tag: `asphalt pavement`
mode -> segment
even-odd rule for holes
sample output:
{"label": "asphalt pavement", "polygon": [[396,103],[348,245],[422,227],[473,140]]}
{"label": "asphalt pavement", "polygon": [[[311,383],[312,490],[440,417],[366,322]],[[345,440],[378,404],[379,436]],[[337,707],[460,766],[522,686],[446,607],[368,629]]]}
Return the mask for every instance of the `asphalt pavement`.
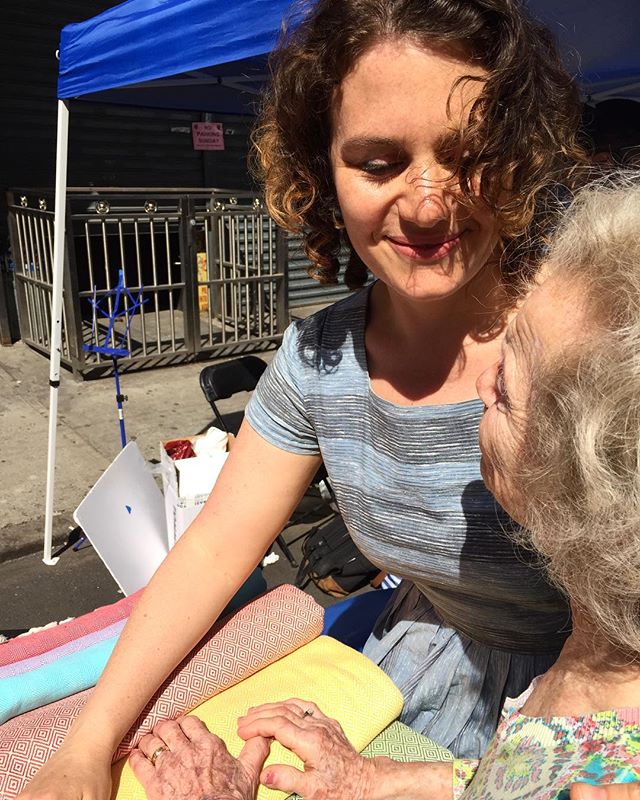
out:
{"label": "asphalt pavement", "polygon": [[[49,392],[48,359],[19,342],[10,347],[0,347],[0,551],[0,585],[3,591],[0,606],[0,633],[10,634],[82,614],[122,596],[114,580],[91,546],[75,551],[64,544],[75,535],[72,513],[119,451],[120,441],[112,378],[81,382],[62,370],[59,394],[58,437],[54,505],[54,550],[62,548],[57,565],[48,567],[42,562]],[[199,433],[211,423],[213,415],[199,387],[198,375],[204,364],[198,363],[122,375],[122,391],[129,397],[125,405],[125,420],[128,440],[135,439],[146,459],[157,458],[161,441]],[[264,569],[268,587],[295,580],[295,571],[275,544],[280,561]],[[244,392],[220,403],[221,414],[229,419],[238,419],[249,397]],[[319,520],[313,516],[286,531],[286,540],[298,539],[293,551],[300,553],[301,537]],[[311,586],[310,590],[324,606],[334,601]],[[268,361],[273,352],[259,354]]]}
{"label": "asphalt pavement", "polygon": [[[0,566],[0,584],[2,588],[2,602],[0,606],[0,636],[12,637],[32,628],[78,616],[122,598],[123,594],[107,569],[90,544],[85,544],[78,550],[74,550],[72,545],[77,539],[77,531],[71,538],[71,543],[58,549],[59,561],[55,566],[44,566],[40,551],[5,561]],[[277,545],[272,550],[279,560],[264,567],[263,572],[268,588],[295,581],[297,569],[291,565]],[[311,525],[324,523],[324,514],[311,514],[299,523],[288,528],[284,534],[296,559],[300,559],[303,538]],[[305,588],[324,608],[336,600],[321,592],[312,583]]]}
{"label": "asphalt pavement", "polygon": [[0,635],[11,637],[30,629],[84,614],[100,606],[111,603],[123,597],[122,593],[106,568],[92,547],[88,546],[76,552],[70,549],[63,553],[58,563],[53,567],[48,567],[43,564],[39,553],[24,556],[4,562],[0,567],[0,580],[2,587],[2,604],[0,608]]}

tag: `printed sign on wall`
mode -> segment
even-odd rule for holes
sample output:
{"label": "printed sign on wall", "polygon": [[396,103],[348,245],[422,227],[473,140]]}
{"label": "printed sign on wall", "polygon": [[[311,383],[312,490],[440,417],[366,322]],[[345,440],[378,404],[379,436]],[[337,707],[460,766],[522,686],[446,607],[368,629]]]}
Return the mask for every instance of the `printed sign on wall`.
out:
{"label": "printed sign on wall", "polygon": [[193,146],[195,150],[224,150],[224,133],[222,123],[210,122],[196,122],[192,124]]}

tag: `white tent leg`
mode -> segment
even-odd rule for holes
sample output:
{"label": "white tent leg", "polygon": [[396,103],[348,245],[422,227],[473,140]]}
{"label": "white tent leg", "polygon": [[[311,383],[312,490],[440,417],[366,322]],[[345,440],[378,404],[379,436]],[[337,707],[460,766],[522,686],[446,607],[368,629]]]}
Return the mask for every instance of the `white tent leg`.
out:
{"label": "white tent leg", "polygon": [[49,375],[50,389],[48,447],[43,563],[47,565],[55,565],[59,558],[52,558],[52,546],[54,483],[56,452],[57,415],[61,352],[63,287],[65,240],[65,227],[67,180],[69,111],[66,101],[59,100],[58,105],[54,234],[53,272],[52,291],[50,345],[50,371]]}

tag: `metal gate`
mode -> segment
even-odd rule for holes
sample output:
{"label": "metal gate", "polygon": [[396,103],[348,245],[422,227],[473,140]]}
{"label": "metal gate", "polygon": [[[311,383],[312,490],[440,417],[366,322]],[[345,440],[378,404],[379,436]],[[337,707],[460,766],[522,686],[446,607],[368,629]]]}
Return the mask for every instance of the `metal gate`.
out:
{"label": "metal gate", "polygon": [[[123,368],[176,363],[203,357],[218,357],[264,349],[278,343],[288,321],[286,237],[263,210],[259,199],[246,192],[176,190],[114,189],[69,190],[66,229],[61,363],[81,376],[110,367],[110,359],[84,346],[104,343],[108,323],[88,300],[102,298],[109,312],[113,307],[112,291],[122,270],[124,283],[133,296],[142,290],[143,305],[133,318],[124,338],[130,357],[121,360]],[[53,195],[16,190],[8,195],[10,225],[21,336],[31,346],[48,354],[51,308],[53,226]],[[111,345],[125,332],[127,319],[123,316],[114,327]],[[124,310],[130,302],[124,297]]]}
{"label": "metal gate", "polygon": [[[21,338],[48,353],[51,317],[51,299],[53,256],[53,235],[54,213],[47,210],[47,200],[43,197],[38,198],[35,207],[30,207],[26,195],[19,195],[19,206],[14,206],[13,197],[9,193],[9,221],[11,244],[15,265],[16,298],[20,323]],[[68,364],[71,358],[68,337],[66,303],[63,309],[61,351],[62,360]]]}
{"label": "metal gate", "polygon": [[270,341],[280,339],[288,320],[288,313],[283,315],[282,310],[287,308],[287,248],[285,235],[262,210],[260,201],[256,200],[250,209],[236,203],[227,205],[216,199],[212,208],[193,214],[194,234],[202,233],[205,250],[197,253],[197,300],[202,326],[201,351],[214,351],[220,346],[247,340]]}

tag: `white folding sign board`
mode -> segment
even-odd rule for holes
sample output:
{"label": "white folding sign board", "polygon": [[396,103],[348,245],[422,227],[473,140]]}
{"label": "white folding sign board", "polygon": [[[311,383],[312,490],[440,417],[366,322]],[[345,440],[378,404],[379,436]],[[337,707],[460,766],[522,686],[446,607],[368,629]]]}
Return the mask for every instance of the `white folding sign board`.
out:
{"label": "white folding sign board", "polygon": [[74,513],[74,520],[80,526],[124,593],[128,595],[145,586],[168,552],[168,544],[163,497],[136,443],[131,441],[121,452],[107,469]]}

